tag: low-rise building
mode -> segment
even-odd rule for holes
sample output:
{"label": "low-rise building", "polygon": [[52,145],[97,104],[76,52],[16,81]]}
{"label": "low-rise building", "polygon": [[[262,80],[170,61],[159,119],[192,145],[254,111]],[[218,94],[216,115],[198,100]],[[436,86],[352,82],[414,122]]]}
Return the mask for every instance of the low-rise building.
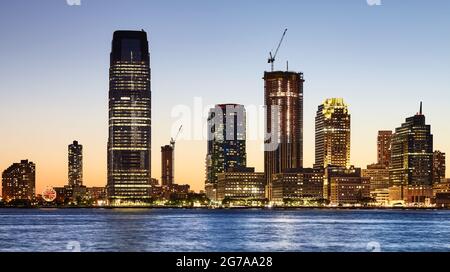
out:
{"label": "low-rise building", "polygon": [[436,196],[437,193],[446,193],[450,192],[450,179],[446,179],[439,183],[434,183],[433,186],[433,196]]}
{"label": "low-rise building", "polygon": [[353,167],[347,168],[330,166],[325,169],[324,186],[324,198],[328,199],[332,205],[343,204],[355,204],[367,201],[370,197],[370,178],[365,177],[361,177],[361,169]]}
{"label": "low-rise building", "polygon": [[217,191],[217,200],[222,201],[225,199],[265,199],[265,178],[264,173],[259,172],[255,172],[255,168],[241,167],[230,169],[229,171],[218,174]]}
{"label": "low-rise building", "polygon": [[370,193],[370,197],[375,200],[378,205],[382,205],[384,206],[389,204],[389,190],[388,188],[384,188],[382,189],[377,189],[372,191],[371,189]]}
{"label": "low-rise building", "polygon": [[324,173],[322,169],[303,168],[286,169],[283,173],[275,174],[274,173],[272,182],[270,186],[270,200],[275,203],[282,204],[288,201],[299,201],[318,200],[323,198],[323,177]]}
{"label": "low-rise building", "polygon": [[417,204],[421,203],[424,204],[433,198],[433,186],[425,185],[409,185],[403,186],[391,186],[389,189],[389,195],[390,203],[401,202],[408,204]]}

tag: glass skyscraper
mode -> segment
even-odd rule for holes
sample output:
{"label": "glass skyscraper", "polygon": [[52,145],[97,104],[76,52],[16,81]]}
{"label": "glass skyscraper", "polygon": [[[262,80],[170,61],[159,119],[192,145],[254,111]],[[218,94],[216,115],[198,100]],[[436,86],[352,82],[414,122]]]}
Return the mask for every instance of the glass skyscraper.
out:
{"label": "glass skyscraper", "polygon": [[431,126],[426,124],[425,116],[422,114],[422,106],[420,110],[415,116],[407,118],[405,122],[400,127],[396,128],[395,132],[392,138],[390,177],[391,186],[431,186],[433,182],[433,136],[431,133]]}
{"label": "glass skyscraper", "polygon": [[304,79],[302,73],[278,71],[264,73],[266,115],[265,130],[270,136],[265,138],[264,166],[267,185],[271,183],[274,174],[281,173],[286,169],[297,168],[303,167],[303,87]]}
{"label": "glass skyscraper", "polygon": [[83,156],[82,154],[83,146],[78,143],[78,141],[73,141],[73,143],[68,146],[68,180],[69,186],[73,187],[74,186],[82,186],[83,184]]}
{"label": "glass skyscraper", "polygon": [[209,198],[215,200],[214,192],[217,188],[218,173],[222,173],[234,168],[246,167],[246,120],[245,109],[243,105],[233,104],[220,104],[209,110],[208,119],[208,137],[206,163],[206,182],[205,189]]}
{"label": "glass skyscraper", "polygon": [[151,101],[150,74],[150,61],[147,34],[143,31],[116,31],[113,36],[112,47],[110,58],[109,118],[108,161],[108,174],[107,191],[110,204],[127,204],[144,202],[150,198],[151,190]]}
{"label": "glass skyscraper", "polygon": [[348,107],[342,98],[331,98],[325,100],[323,104],[319,105],[315,122],[315,168],[325,168],[329,166],[348,168],[350,167],[350,132],[351,118]]}

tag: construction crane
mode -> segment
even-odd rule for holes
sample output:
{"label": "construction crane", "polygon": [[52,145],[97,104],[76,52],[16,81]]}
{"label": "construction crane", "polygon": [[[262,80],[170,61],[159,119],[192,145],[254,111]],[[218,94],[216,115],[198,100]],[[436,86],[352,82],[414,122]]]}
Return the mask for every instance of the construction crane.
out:
{"label": "construction crane", "polygon": [[286,28],[284,31],[280,41],[274,54],[272,56],[272,50],[269,54],[268,63],[271,64],[271,70],[273,73],[274,69],[274,64],[276,57],[276,56],[283,41],[285,36],[288,29]]}
{"label": "construction crane", "polygon": [[179,128],[178,132],[177,133],[174,138],[171,138],[170,143],[170,144],[172,147],[174,149],[176,141],[182,129],[182,124]]}

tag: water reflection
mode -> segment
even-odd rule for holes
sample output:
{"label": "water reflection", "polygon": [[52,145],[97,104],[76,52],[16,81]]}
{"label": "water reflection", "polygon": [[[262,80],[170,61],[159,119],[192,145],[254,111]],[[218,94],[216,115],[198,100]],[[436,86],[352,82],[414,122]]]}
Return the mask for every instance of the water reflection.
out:
{"label": "water reflection", "polygon": [[14,209],[2,209],[0,213],[0,251],[60,251],[75,250],[78,242],[81,251],[262,251],[367,251],[375,244],[379,244],[382,251],[448,251],[450,243],[450,211],[409,211],[317,210],[205,210],[91,209],[18,210]]}

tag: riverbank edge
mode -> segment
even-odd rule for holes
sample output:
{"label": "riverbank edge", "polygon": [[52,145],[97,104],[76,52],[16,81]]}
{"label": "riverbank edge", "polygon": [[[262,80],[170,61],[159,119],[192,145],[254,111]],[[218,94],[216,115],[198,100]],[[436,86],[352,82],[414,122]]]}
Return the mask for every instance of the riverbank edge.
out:
{"label": "riverbank edge", "polygon": [[319,206],[299,207],[193,207],[171,206],[47,206],[25,207],[0,207],[0,210],[13,209],[81,209],[173,209],[200,210],[450,210],[450,208],[442,207],[323,207]]}

